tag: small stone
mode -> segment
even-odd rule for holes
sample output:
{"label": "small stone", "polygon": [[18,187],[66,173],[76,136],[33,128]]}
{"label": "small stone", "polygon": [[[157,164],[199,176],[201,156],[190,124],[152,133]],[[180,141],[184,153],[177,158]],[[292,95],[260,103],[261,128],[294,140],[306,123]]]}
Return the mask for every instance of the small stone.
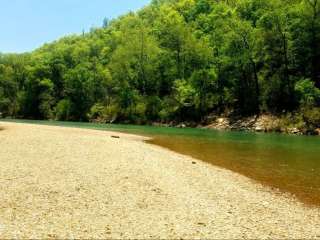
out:
{"label": "small stone", "polygon": [[256,132],[263,132],[264,130],[261,126],[257,126],[255,129]]}
{"label": "small stone", "polygon": [[193,165],[197,164],[194,160],[192,163],[193,164],[195,164]]}
{"label": "small stone", "polygon": [[202,226],[206,226],[206,224],[201,222],[199,222],[198,225]]}
{"label": "small stone", "polygon": [[289,133],[294,134],[299,134],[300,132],[301,131],[297,128],[289,128]]}

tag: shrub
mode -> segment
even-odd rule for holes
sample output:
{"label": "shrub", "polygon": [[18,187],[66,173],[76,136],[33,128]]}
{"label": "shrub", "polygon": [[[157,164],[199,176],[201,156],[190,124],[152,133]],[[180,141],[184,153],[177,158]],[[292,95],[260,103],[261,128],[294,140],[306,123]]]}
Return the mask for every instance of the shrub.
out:
{"label": "shrub", "polygon": [[320,108],[314,107],[315,108],[305,109],[303,112],[303,118],[308,127],[312,129],[315,128],[320,128]]}
{"label": "shrub", "polygon": [[158,96],[151,96],[147,98],[146,115],[148,118],[148,120],[154,121],[159,120],[159,113],[161,110],[162,101],[161,100]]}
{"label": "shrub", "polygon": [[146,117],[146,107],[147,109],[146,103],[142,102],[144,101],[140,101],[136,103],[136,104],[133,108],[129,116],[130,122],[137,124],[145,124],[147,120]]}
{"label": "shrub", "polygon": [[308,107],[316,105],[320,100],[320,90],[317,88],[316,88],[314,84],[311,80],[307,79],[303,79],[303,80],[298,81],[295,86],[295,90],[298,96],[301,107]]}
{"label": "shrub", "polygon": [[164,98],[162,103],[162,107],[159,113],[160,120],[163,122],[168,122],[173,119],[174,119],[175,114],[179,108],[179,106],[177,102],[171,98],[169,97],[165,98]]}
{"label": "shrub", "polygon": [[72,103],[71,101],[67,99],[62,99],[64,100],[59,101],[55,109],[55,112],[56,120],[66,121],[70,120],[71,113],[72,109]]}
{"label": "shrub", "polygon": [[95,105],[91,107],[89,114],[88,112],[88,117],[90,121],[95,121],[103,116],[104,106],[102,104],[98,103],[96,104]]}
{"label": "shrub", "polygon": [[116,121],[117,117],[118,117],[119,109],[118,105],[114,104],[107,106],[102,105],[104,104],[98,103],[93,106],[92,106],[88,115],[89,120],[93,122],[107,123],[111,123],[115,121]]}
{"label": "shrub", "polygon": [[7,98],[2,98],[0,95],[0,112],[1,116],[0,117],[6,117],[9,113],[10,104],[11,104],[10,100]]}

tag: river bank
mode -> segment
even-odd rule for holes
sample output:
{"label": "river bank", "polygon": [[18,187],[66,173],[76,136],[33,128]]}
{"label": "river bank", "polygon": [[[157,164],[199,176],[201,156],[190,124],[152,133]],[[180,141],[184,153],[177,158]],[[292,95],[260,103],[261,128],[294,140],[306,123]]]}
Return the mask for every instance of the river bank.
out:
{"label": "river bank", "polygon": [[[280,116],[269,114],[254,115],[249,117],[239,117],[241,116],[227,114],[223,115],[217,115],[213,114],[206,117],[201,121],[185,121],[181,122],[177,121],[165,122],[153,122],[133,123],[129,121],[119,122],[108,122],[103,119],[98,119],[90,121],[90,123],[99,124],[113,124],[126,125],[130,124],[138,126],[172,127],[179,128],[195,128],[219,130],[230,131],[244,131],[253,132],[276,133],[295,135],[303,135],[320,136],[320,120],[317,119],[320,117],[320,112],[315,112],[312,114],[316,115],[315,119],[311,119],[312,123],[308,123],[300,113]],[[3,121],[16,122],[27,122],[29,121],[24,119],[1,118]],[[54,120],[29,120],[31,122],[39,121],[39,123],[47,121],[52,122],[57,122]]]}
{"label": "river bank", "polygon": [[174,127],[183,128],[187,127],[196,128],[200,128],[220,130],[242,131],[259,132],[271,133],[272,132],[287,134],[300,135],[320,135],[320,128],[312,126],[308,126],[308,124],[302,120],[294,117],[281,116],[281,117],[269,114],[264,114],[260,115],[256,115],[248,117],[231,116],[217,115],[208,116],[204,121],[200,123],[194,122],[187,122],[189,121],[178,123],[173,122],[166,124],[158,123],[154,123],[151,125],[158,126]]}
{"label": "river bank", "polygon": [[198,160],[155,146],[143,142],[146,138],[126,134],[116,133],[119,138],[111,138],[116,134],[111,132],[49,126],[41,126],[25,124],[1,123],[5,130],[0,133],[1,146],[0,151],[0,195],[2,200],[0,204],[0,238],[148,238],[189,238],[260,238],[320,238],[320,209],[308,207],[289,196],[272,190],[236,173],[216,167]]}
{"label": "river bank", "polygon": [[312,127],[308,127],[306,123],[302,121],[296,121],[295,119],[291,119],[287,117],[276,117],[278,116],[263,114],[265,115],[258,115],[244,118],[236,117],[215,117],[213,121],[208,125],[204,127],[209,129],[226,130],[246,131],[261,132],[274,132],[290,134],[301,135],[320,135],[320,128]]}

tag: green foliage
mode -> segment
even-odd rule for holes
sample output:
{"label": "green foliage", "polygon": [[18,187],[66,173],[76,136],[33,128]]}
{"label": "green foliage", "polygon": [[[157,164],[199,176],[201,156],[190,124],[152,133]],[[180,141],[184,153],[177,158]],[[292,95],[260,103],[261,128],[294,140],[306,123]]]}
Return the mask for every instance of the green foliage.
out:
{"label": "green foliage", "polygon": [[104,106],[103,104],[99,103],[97,103],[91,108],[89,114],[88,112],[88,117],[92,122],[107,123],[111,123],[115,121],[116,120],[119,113],[118,110],[118,106],[116,105]]}
{"label": "green foliage", "polygon": [[72,120],[71,115],[72,110],[73,106],[70,100],[65,99],[60,101],[59,101],[55,109],[55,112],[56,120],[65,121]]}
{"label": "green foliage", "polygon": [[319,128],[320,128],[320,108],[312,108],[304,110],[303,115],[304,122],[305,122],[310,129]]}
{"label": "green foliage", "polygon": [[39,108],[41,115],[46,119],[52,119],[53,117],[52,106],[53,108],[54,103],[54,99],[52,96],[54,88],[54,84],[48,79],[44,79],[39,83],[40,91],[39,97],[40,101]]}
{"label": "green foliage", "polygon": [[131,13],[110,21],[105,18],[102,28],[96,28],[85,34],[68,36],[27,54],[0,54],[0,114],[4,116],[39,119],[52,119],[82,121],[147,123],[154,121],[170,122],[175,121],[199,121],[213,113],[231,112],[240,115],[250,115],[268,112],[298,116],[295,121],[300,123],[306,121],[309,125],[316,126],[320,101],[320,2],[315,0],[221,0],[153,0],[151,4],[135,13]]}
{"label": "green foliage", "polygon": [[295,89],[299,98],[301,106],[306,107],[314,106],[316,103],[320,103],[320,89],[316,88],[313,82],[309,79],[305,79],[298,81],[296,84]]}
{"label": "green foliage", "polygon": [[175,91],[175,98],[178,103],[182,108],[185,107],[193,107],[195,104],[195,99],[196,91],[190,83],[185,80],[177,80],[174,85]]}

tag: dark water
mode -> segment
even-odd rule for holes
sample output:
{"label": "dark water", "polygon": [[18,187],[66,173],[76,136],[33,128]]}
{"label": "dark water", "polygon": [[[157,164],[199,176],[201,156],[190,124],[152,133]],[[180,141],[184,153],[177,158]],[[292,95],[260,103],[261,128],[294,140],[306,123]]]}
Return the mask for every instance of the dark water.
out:
{"label": "dark water", "polygon": [[149,143],[156,144],[186,155],[194,157],[210,163],[242,174],[269,186],[279,189],[279,190],[293,194],[304,203],[320,206],[320,137],[293,136],[274,134],[260,134],[240,132],[223,132],[199,129],[183,129],[125,125],[106,125],[82,123],[48,122],[28,121],[28,123],[77,127],[104,130],[109,130],[125,132],[149,136],[153,138]]}

